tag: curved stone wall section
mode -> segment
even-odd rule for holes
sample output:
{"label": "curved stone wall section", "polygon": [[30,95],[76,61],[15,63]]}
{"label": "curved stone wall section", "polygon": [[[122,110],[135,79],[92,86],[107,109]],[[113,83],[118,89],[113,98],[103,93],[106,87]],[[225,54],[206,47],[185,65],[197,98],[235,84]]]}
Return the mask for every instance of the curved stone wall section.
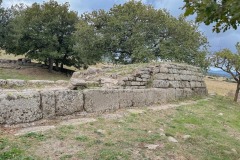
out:
{"label": "curved stone wall section", "polygon": [[123,82],[124,80],[123,86],[126,88],[140,89],[149,88],[201,88],[205,88],[206,86],[203,79],[205,77],[201,74],[201,70],[197,67],[192,66],[183,64],[171,64],[165,63],[167,64],[160,64],[155,66],[151,66],[137,70],[136,73],[133,74],[127,77],[124,77]]}

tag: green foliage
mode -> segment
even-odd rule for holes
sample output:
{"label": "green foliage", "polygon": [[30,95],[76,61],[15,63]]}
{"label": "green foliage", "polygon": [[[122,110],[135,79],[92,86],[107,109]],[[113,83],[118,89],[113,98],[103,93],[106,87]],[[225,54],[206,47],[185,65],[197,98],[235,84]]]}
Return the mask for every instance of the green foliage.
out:
{"label": "green foliage", "polygon": [[115,5],[108,12],[101,10],[90,13],[86,13],[82,15],[78,24],[78,28],[74,35],[76,44],[74,50],[79,53],[79,57],[84,59],[84,55],[90,56],[93,63],[103,57],[108,60],[123,63],[129,63],[148,62],[152,60],[166,59],[174,61],[183,62],[199,66],[206,66],[205,62],[205,58],[207,42],[206,38],[199,32],[197,27],[194,23],[186,21],[182,16],[177,19],[172,16],[167,12],[163,10],[157,10],[149,5],[145,5],[141,2],[132,0],[122,5]]}
{"label": "green foliage", "polygon": [[62,4],[58,4],[55,0],[50,0],[49,2],[45,2],[42,4],[35,3],[23,10],[9,25],[10,30],[8,36],[8,40],[6,50],[15,54],[26,54],[26,56],[39,61],[44,61],[48,59],[50,63],[60,63],[67,65],[73,65],[72,56],[74,54],[72,50],[73,43],[71,37],[72,33],[75,29],[75,24],[78,20],[77,13],[69,10],[69,3]]}
{"label": "green foliage", "polygon": [[202,1],[194,0],[184,0],[185,4],[186,5],[182,8],[185,8],[185,16],[187,16],[191,15],[195,13],[197,14],[196,21],[199,22],[203,22],[207,25],[214,23],[213,30],[214,31],[218,33],[222,30],[225,31],[231,28],[231,27],[235,29],[239,26],[240,20],[240,11],[239,13],[240,7],[240,1],[238,0],[222,0],[218,1],[214,0],[206,0]]}

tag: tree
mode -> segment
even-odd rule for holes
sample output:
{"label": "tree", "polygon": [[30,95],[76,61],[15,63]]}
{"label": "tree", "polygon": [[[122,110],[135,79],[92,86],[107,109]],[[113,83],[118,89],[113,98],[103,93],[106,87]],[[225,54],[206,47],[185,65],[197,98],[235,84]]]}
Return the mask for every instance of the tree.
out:
{"label": "tree", "polygon": [[8,34],[10,30],[10,23],[21,11],[25,9],[25,8],[24,4],[21,4],[13,6],[9,8],[5,8],[1,7],[1,2],[3,1],[0,1],[0,49],[4,49],[5,48],[7,44],[6,43],[8,38]]}
{"label": "tree", "polygon": [[[122,5],[115,5],[108,11],[101,10],[83,14],[80,19],[78,26],[80,26],[75,33],[75,40],[76,44],[75,51],[84,55],[90,54],[92,56],[96,54],[98,59],[102,56],[113,61],[116,59],[122,63],[129,63],[148,62],[152,60],[167,59],[184,62],[201,66],[206,53],[201,52],[201,48],[205,48],[207,44],[206,38],[201,34],[193,23],[187,22],[182,16],[178,19],[173,17],[167,12],[163,10],[157,10],[152,6],[143,4],[142,2],[132,0]],[[195,56],[199,54],[204,56]]]}
{"label": "tree", "polygon": [[187,16],[191,15],[195,13],[197,14],[196,21],[199,22],[203,22],[207,25],[211,24],[212,23],[216,23],[213,27],[213,31],[220,32],[221,30],[225,31],[231,28],[231,27],[236,30],[239,25],[240,21],[240,11],[239,13],[240,7],[240,1],[238,0],[201,0],[203,1],[195,0],[184,0],[185,4],[183,8],[185,9],[185,16]]}
{"label": "tree", "polygon": [[237,101],[239,92],[240,90],[240,43],[237,43],[236,46],[238,52],[236,54],[232,53],[229,49],[224,49],[220,51],[215,53],[211,61],[214,67],[219,68],[224,71],[230,74],[237,83],[237,86],[234,98],[234,101]]}
{"label": "tree", "polygon": [[77,13],[69,10],[69,3],[62,4],[58,4],[55,0],[50,0],[49,2],[45,2],[42,4],[35,3],[28,7],[15,17],[8,26],[10,30],[8,34],[6,50],[9,52],[16,54],[26,54],[27,57],[41,61],[48,61],[49,65],[49,71],[52,71],[53,67],[53,63],[55,63],[57,69],[60,62],[62,68],[64,64],[67,65],[73,65],[72,60],[74,53],[72,49],[73,43],[72,38],[72,34],[75,30],[75,25],[78,20]]}

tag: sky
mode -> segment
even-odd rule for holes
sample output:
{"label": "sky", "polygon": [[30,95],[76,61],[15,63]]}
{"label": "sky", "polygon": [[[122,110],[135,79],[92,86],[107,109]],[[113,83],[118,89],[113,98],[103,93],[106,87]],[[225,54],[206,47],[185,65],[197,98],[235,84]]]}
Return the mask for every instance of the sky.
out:
{"label": "sky", "polygon": [[[210,46],[209,50],[212,52],[218,51],[222,49],[227,48],[233,51],[233,52],[237,52],[235,46],[237,42],[240,42],[240,26],[238,30],[231,29],[223,33],[214,33],[212,32],[212,28],[211,26],[207,26],[203,24],[200,24],[199,29],[199,30],[203,32],[204,34],[208,39]],[[56,0],[60,3],[62,3],[69,2],[70,6],[70,9],[76,11],[80,14],[86,12],[92,12],[90,11],[101,9],[108,10],[115,4],[122,4],[128,1],[129,0]],[[165,9],[169,11],[173,16],[177,17],[184,12],[181,8],[184,5],[183,0],[142,0],[145,4],[149,4],[153,5],[156,9]],[[3,6],[5,7],[9,7],[14,4],[23,3],[27,5],[30,5],[35,2],[40,3],[41,3],[45,0],[3,0]],[[187,18],[193,20],[194,16]]]}

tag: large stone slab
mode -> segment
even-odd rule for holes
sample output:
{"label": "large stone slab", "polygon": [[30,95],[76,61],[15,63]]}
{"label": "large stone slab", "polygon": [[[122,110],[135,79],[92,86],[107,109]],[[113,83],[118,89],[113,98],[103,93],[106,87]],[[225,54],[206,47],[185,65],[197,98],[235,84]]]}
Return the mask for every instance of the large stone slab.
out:
{"label": "large stone slab", "polygon": [[6,82],[7,80],[7,85],[10,87],[16,87],[14,86],[18,87],[21,87],[25,85],[26,85],[26,81],[25,80],[13,79],[7,79]]}
{"label": "large stone slab", "polygon": [[120,108],[119,103],[119,90],[113,89],[102,89],[96,90],[98,89],[94,89],[90,90],[86,90],[83,92],[85,101],[84,108],[87,112],[102,112],[112,110],[116,110]]}
{"label": "large stone slab", "polygon": [[56,103],[55,112],[57,116],[68,115],[75,113],[73,112],[78,112],[83,111],[83,105],[84,103],[83,96],[82,92],[78,91],[64,90],[60,90],[55,92]]}
{"label": "large stone slab", "polygon": [[55,115],[55,109],[56,105],[55,96],[55,92],[53,91],[42,91],[40,92],[41,98],[41,105],[43,114],[43,118],[53,118]]}
{"label": "large stone slab", "polygon": [[122,108],[126,108],[133,107],[133,100],[134,90],[130,89],[121,89],[120,91],[119,89],[118,95],[119,103],[119,107]]}
{"label": "large stone slab", "polygon": [[0,93],[0,123],[13,124],[19,123],[23,123],[35,121],[41,119],[42,119],[42,113],[40,105],[40,95],[38,92],[34,91],[29,91],[27,92],[6,92]]}

